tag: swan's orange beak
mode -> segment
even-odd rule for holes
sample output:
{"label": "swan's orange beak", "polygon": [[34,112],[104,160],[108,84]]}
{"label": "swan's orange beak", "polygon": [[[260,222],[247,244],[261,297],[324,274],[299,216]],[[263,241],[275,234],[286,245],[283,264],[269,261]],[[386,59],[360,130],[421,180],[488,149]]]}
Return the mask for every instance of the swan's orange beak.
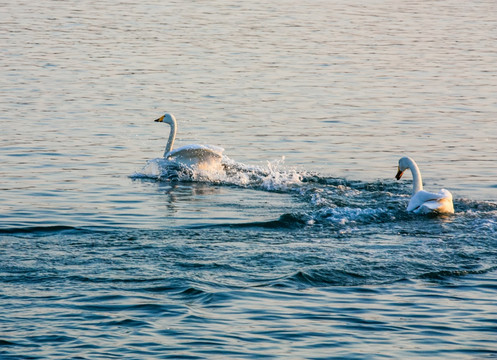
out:
{"label": "swan's orange beak", "polygon": [[399,167],[398,170],[398,171],[395,177],[397,180],[401,180],[400,179],[402,176],[404,172],[405,171],[401,171]]}
{"label": "swan's orange beak", "polygon": [[163,120],[165,116],[164,114],[163,116],[162,116],[159,118],[153,121],[158,122],[163,122]]}

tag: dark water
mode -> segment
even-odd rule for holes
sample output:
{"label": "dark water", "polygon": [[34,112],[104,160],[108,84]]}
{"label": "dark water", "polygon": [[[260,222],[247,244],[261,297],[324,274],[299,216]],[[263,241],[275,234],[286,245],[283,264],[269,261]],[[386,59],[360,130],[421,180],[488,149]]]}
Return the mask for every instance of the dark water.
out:
{"label": "dark water", "polygon": [[[497,34],[496,7],[493,1],[361,2],[289,1],[236,4],[220,0],[211,2],[47,2],[37,3],[6,1],[1,10],[2,92],[0,99],[0,359],[497,359],[497,185],[496,148]],[[166,110],[175,113],[179,123],[177,146],[206,142],[225,147],[225,172],[187,172],[172,167],[161,159],[168,127],[152,121]],[[412,186],[410,175],[398,183],[394,178],[399,157],[408,154],[418,161],[427,190],[449,189],[454,196],[454,216],[416,216],[405,212]]]}
{"label": "dark water", "polygon": [[57,229],[2,236],[2,275],[2,353],[4,358],[69,358],[362,358],[491,358],[495,356],[495,255],[494,240],[477,236],[458,236],[443,228],[437,221],[428,230],[414,236],[406,230],[381,234],[362,229],[355,236],[339,234],[332,230],[286,229],[282,227],[233,229],[229,228],[165,231],[92,231],[72,229]]}
{"label": "dark water", "polygon": [[[254,190],[200,183],[177,183],[168,191],[172,206],[192,207],[181,202],[201,201],[198,211],[216,212],[213,220],[192,221],[193,225],[170,226],[166,209],[162,215],[164,229],[125,228],[120,226],[90,227],[53,226],[5,227],[1,230],[1,279],[2,357],[7,358],[305,358],[319,359],[342,358],[492,358],[496,356],[497,308],[495,304],[497,204],[456,199],[457,215],[431,218],[408,215],[403,210],[406,200],[400,193],[403,189],[392,183],[349,183],[345,180],[314,177],[290,189],[267,193],[262,188],[256,196],[271,204],[251,204],[250,198],[235,205],[231,197],[245,191],[248,198]],[[276,206],[282,214],[264,221],[240,222],[235,212],[273,213]],[[203,197],[213,198],[217,210],[202,209]],[[160,182],[149,182],[159,194],[165,185]],[[172,224],[187,223],[186,219],[176,219]],[[227,193],[231,193],[230,200],[219,200]],[[204,193],[206,186],[215,190]]]}

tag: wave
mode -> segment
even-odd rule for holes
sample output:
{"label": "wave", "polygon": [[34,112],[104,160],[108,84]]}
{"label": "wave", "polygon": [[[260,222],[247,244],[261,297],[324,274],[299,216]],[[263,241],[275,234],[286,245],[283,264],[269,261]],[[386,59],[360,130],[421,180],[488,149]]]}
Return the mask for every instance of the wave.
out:
{"label": "wave", "polygon": [[286,278],[286,281],[308,286],[340,286],[361,285],[365,283],[366,277],[360,274],[349,271],[334,269],[336,270],[323,270],[312,269],[305,271],[299,271]]}
{"label": "wave", "polygon": [[161,181],[206,182],[214,184],[229,185],[269,191],[274,191],[285,192],[290,191],[301,184],[302,180],[305,175],[294,170],[287,169],[282,166],[284,158],[272,162],[268,161],[265,165],[248,165],[234,161],[226,156],[224,156],[222,162],[223,167],[222,170],[216,169],[208,170],[185,166],[162,158],[150,159],[143,168],[130,176],[133,179],[147,179]]}
{"label": "wave", "polygon": [[81,230],[80,228],[69,226],[56,225],[54,226],[36,226],[18,227],[4,228],[0,228],[0,234],[16,234],[23,233],[27,234],[46,233],[56,232],[69,231],[74,231]]}
{"label": "wave", "polygon": [[419,276],[420,279],[429,280],[437,280],[435,281],[445,280],[456,277],[461,277],[471,275],[477,275],[489,273],[497,270],[497,266],[490,266],[484,269],[470,270],[443,270],[425,273]]}
{"label": "wave", "polygon": [[218,228],[227,228],[225,227],[234,228],[258,228],[278,230],[289,229],[297,229],[302,228],[310,224],[308,222],[308,218],[305,214],[293,213],[282,214],[277,220],[259,221],[243,223],[227,223],[223,224],[203,225],[198,225],[189,227],[193,229]]}
{"label": "wave", "polygon": [[90,226],[81,226],[81,227],[61,225],[53,225],[49,226],[20,226],[8,227],[0,228],[0,234],[11,235],[23,234],[24,235],[38,235],[36,234],[44,235],[54,233],[76,233],[80,234],[93,233],[102,233],[109,232],[113,231],[113,227],[109,226],[98,226],[94,225]]}
{"label": "wave", "polygon": [[[224,155],[222,162],[224,170],[209,171],[186,167],[162,158],[151,159],[140,171],[133,174],[131,178],[158,181],[204,182],[213,184],[240,187],[263,191],[292,194],[302,202],[304,208],[301,212],[293,214],[284,214],[278,219],[265,222],[258,222],[242,224],[228,224],[215,226],[279,228],[297,228],[310,225],[325,224],[339,227],[354,226],[363,224],[397,222],[419,219],[419,215],[408,214],[405,210],[410,197],[409,184],[378,180],[371,182],[331,177],[285,167],[284,158],[261,165],[249,165],[237,162]],[[497,214],[497,204],[492,202],[476,201],[465,199],[454,199],[456,215],[438,218],[452,220],[462,217],[483,220],[481,226],[496,230]]]}
{"label": "wave", "polygon": [[[319,287],[323,288],[330,287],[343,287],[373,285],[386,285],[400,282],[421,280],[423,281],[446,282],[454,278],[475,275],[480,275],[493,272],[497,270],[497,266],[493,266],[477,270],[448,270],[442,269],[417,275],[413,274],[397,273],[399,274],[378,271],[376,274],[355,272],[350,270],[340,269],[311,268],[304,270],[299,270],[293,273],[274,279],[267,279],[256,286],[263,287],[269,286],[279,288],[298,288]],[[491,284],[492,290],[495,290],[495,285]]]}
{"label": "wave", "polygon": [[497,214],[497,203],[490,201],[477,201],[469,199],[462,198],[455,200],[455,205],[457,205],[457,210],[460,212],[464,212],[469,213],[473,212],[486,213],[493,213]]}
{"label": "wave", "polygon": [[[278,278],[272,279],[267,279],[260,282],[257,287],[265,287],[267,286],[279,288],[297,288],[299,289],[313,287],[319,287],[323,288],[330,287],[341,287],[360,286],[376,284],[389,284],[405,280],[402,276],[398,275],[380,273],[375,276],[368,274],[362,274],[354,271],[342,269],[322,268],[308,268],[304,270],[300,270]],[[367,287],[363,291],[369,291]]]}

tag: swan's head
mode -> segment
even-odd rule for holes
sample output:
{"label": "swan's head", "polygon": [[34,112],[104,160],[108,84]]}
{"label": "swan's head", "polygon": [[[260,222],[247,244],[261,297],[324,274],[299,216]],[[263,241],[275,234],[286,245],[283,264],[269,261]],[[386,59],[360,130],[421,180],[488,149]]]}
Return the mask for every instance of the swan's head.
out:
{"label": "swan's head", "polygon": [[177,122],[176,121],[174,115],[167,113],[165,114],[159,118],[153,121],[157,122],[161,122],[168,123],[166,124],[172,125]]}
{"label": "swan's head", "polygon": [[403,158],[399,159],[398,166],[398,170],[396,175],[395,178],[399,181],[406,169],[410,168],[411,159],[408,157],[401,157]]}

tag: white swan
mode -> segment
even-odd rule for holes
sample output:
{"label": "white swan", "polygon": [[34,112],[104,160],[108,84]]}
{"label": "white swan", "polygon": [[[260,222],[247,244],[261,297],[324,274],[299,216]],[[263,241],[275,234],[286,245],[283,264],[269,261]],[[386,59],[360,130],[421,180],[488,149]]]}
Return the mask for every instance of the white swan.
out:
{"label": "white swan", "polygon": [[419,214],[442,213],[454,213],[452,195],[448,190],[443,189],[438,193],[431,193],[423,190],[422,179],[419,169],[414,160],[409,157],[403,157],[399,160],[398,167],[398,171],[395,177],[399,181],[405,170],[409,168],[411,171],[413,178],[413,195],[407,207],[407,211]]}
{"label": "white swan", "polygon": [[176,136],[177,124],[176,118],[171,114],[167,113],[154,121],[156,122],[163,122],[169,124],[171,128],[164,154],[164,158],[168,160],[190,168],[214,171],[222,169],[222,165],[221,162],[224,149],[220,147],[209,145],[200,145],[196,144],[183,146],[172,151],[174,141]]}

